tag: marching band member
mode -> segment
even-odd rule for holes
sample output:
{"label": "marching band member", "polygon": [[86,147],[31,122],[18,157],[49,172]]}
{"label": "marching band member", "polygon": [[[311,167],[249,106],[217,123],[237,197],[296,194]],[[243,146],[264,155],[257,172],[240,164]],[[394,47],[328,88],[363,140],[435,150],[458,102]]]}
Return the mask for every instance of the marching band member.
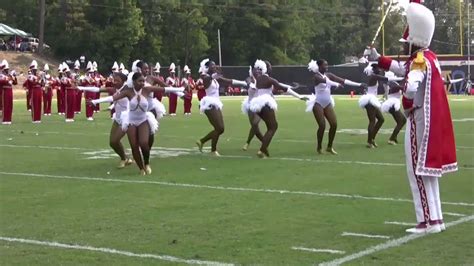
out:
{"label": "marching band member", "polygon": [[408,27],[404,35],[404,49],[409,58],[405,63],[398,62],[388,57],[380,56],[374,48],[371,49],[371,58],[378,59],[378,63],[384,70],[389,70],[400,76],[404,76],[406,80],[402,98],[402,104],[409,123],[405,133],[405,152],[407,167],[407,172],[415,208],[416,219],[418,223],[416,227],[406,230],[411,233],[437,233],[446,229],[443,219],[439,189],[439,178],[446,173],[457,171],[456,148],[452,121],[447,97],[438,60],[436,54],[428,48],[433,37],[435,26],[435,19],[431,10],[418,3],[410,3],[406,12]]}
{"label": "marching band member", "polygon": [[[175,75],[175,68],[176,68],[174,63],[171,63],[169,70],[170,75],[166,80],[166,84],[169,86],[176,87],[180,87],[180,80]],[[168,95],[169,101],[169,112],[170,116],[176,116],[177,102],[178,96],[175,94],[170,94]]]}
{"label": "marching band member", "polygon": [[[76,93],[75,97],[74,110],[75,114],[80,114],[82,109],[82,98],[83,92],[79,90],[74,89],[75,94]],[[71,78],[74,80],[75,84],[78,84],[81,76],[80,69],[80,64],[79,60],[76,60],[74,64],[74,71],[75,72],[71,73]]]}
{"label": "marching band member", "polygon": [[76,88],[76,80],[73,76],[68,65],[65,63],[63,63],[62,66],[63,77],[61,79],[61,85],[65,95],[65,109],[66,113],[65,122],[74,122],[74,117],[76,108],[74,107],[77,102],[76,97],[77,97]]}
{"label": "marching band member", "polygon": [[43,114],[46,116],[51,116],[51,106],[53,94],[53,91],[55,82],[55,78],[51,75],[49,73],[49,65],[45,64],[43,69],[42,78],[45,85],[44,84],[43,97]]}
{"label": "marching band member", "polygon": [[13,99],[13,88],[12,86],[18,84],[17,79],[15,71],[9,72],[9,65],[6,60],[2,60],[0,67],[0,90],[2,93],[2,98],[0,99],[3,103],[2,108],[3,117],[2,124],[6,125],[10,125],[12,121]]}
{"label": "marching band member", "polygon": [[32,119],[33,123],[41,123],[41,115],[42,107],[41,109],[42,99],[42,95],[43,91],[44,81],[40,76],[38,72],[38,65],[36,61],[37,60],[33,60],[29,67],[31,73],[28,77],[26,81],[26,85],[28,89],[31,93],[31,97],[30,102],[31,100]]}
{"label": "marching band member", "polygon": [[195,87],[195,83],[192,77],[191,76],[191,72],[190,68],[186,65],[185,64],[184,71],[184,76],[181,81],[181,84],[186,87],[185,92],[185,94],[183,98],[184,106],[184,114],[187,115],[191,115],[193,91]]}
{"label": "marching band member", "polygon": [[[160,69],[161,67],[158,61],[154,66],[152,75],[162,82],[164,83],[165,81],[163,77],[163,76],[160,75]],[[154,97],[160,101],[161,103],[163,95],[162,92],[158,92],[154,94]]]}

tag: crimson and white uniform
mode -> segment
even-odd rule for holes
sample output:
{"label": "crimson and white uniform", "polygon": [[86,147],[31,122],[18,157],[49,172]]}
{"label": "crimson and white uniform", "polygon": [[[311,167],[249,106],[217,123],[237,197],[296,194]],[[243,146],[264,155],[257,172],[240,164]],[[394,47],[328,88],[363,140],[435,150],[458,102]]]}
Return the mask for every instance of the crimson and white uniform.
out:
{"label": "crimson and white uniform", "polygon": [[[105,82],[105,78],[99,73],[97,72],[97,68],[96,70],[94,66],[95,74],[94,72],[94,77],[95,85],[93,86],[99,87],[99,88],[103,86]],[[100,105],[98,104],[94,106],[94,112],[99,112],[100,110]],[[95,98],[93,99],[99,99],[100,97],[100,92],[97,92],[94,94]]]}
{"label": "crimson and white uniform", "polygon": [[[407,128],[405,138],[405,151],[408,177],[413,197],[418,226],[406,231],[415,233],[432,232],[438,232],[444,228],[438,180],[443,174],[457,170],[456,149],[453,128],[448,101],[442,78],[440,66],[435,53],[427,48],[423,48],[411,54],[407,62],[403,64],[386,57],[379,57],[379,66],[386,70],[390,70],[399,75],[404,75],[407,79],[402,100],[402,104],[408,117]],[[429,47],[434,31],[434,17],[431,11],[419,3],[410,3],[407,12],[409,31],[407,41],[419,47]]]}
{"label": "crimson and white uniform", "polygon": [[35,123],[40,123],[41,121],[41,115],[42,95],[42,90],[43,86],[41,78],[38,75],[34,74],[30,74],[27,79],[26,82],[26,86],[29,91],[31,96],[30,100],[31,104],[32,121]]}
{"label": "crimson and white uniform", "polygon": [[[79,81],[80,86],[89,87],[95,87],[95,82],[93,78],[90,73],[85,76],[81,77],[80,82]],[[85,109],[86,119],[87,117],[90,121],[93,117],[94,109],[95,108],[91,105],[86,104]],[[86,103],[91,100],[96,99],[96,92],[86,91],[84,93],[84,98]]]}
{"label": "crimson and white uniform", "polygon": [[[184,92],[184,100],[183,98],[184,106],[184,114],[186,115],[190,115],[191,113],[192,103],[193,91],[195,87],[195,83],[192,77],[190,75],[188,78],[184,77],[182,78],[181,83],[183,86],[187,86],[186,90]],[[187,66],[185,66],[185,72],[186,70]]]}
{"label": "crimson and white uniform", "polygon": [[[154,97],[160,101],[161,103],[164,93],[161,91],[157,91],[159,92],[154,92]],[[156,77],[160,80],[160,81],[165,82],[164,77],[158,74]]]}
{"label": "crimson and white uniform", "polygon": [[206,91],[204,85],[203,80],[204,79],[200,78],[195,82],[195,87],[197,91],[197,96],[199,101],[206,96]]}
{"label": "crimson and white uniform", "polygon": [[56,82],[56,79],[49,74],[45,74],[44,78],[45,80],[45,84],[43,92],[43,114],[46,115],[51,115],[51,106],[53,94],[53,90]]}
{"label": "crimson and white uniform", "polygon": [[[168,94],[169,100],[169,114],[172,116],[176,115],[177,103],[178,96],[174,93],[170,93]],[[166,84],[173,87],[180,87],[180,80],[176,77],[169,76],[166,80]],[[174,73],[175,69],[174,64],[173,62],[170,67],[170,73]]]}
{"label": "crimson and white uniform", "polygon": [[11,124],[12,119],[13,101],[13,93],[12,86],[17,84],[17,80],[16,76],[9,74],[8,74],[4,72],[8,72],[7,68],[3,73],[0,73],[0,90],[2,93],[2,97],[0,100],[3,104],[2,107],[3,119],[2,123],[5,124]]}
{"label": "crimson and white uniform", "polygon": [[73,121],[76,108],[75,109],[76,99],[76,94],[75,81],[72,77],[64,76],[61,80],[61,86],[65,94],[65,102],[66,120],[69,121]]}
{"label": "crimson and white uniform", "polygon": [[[114,85],[113,74],[110,74],[108,78],[107,78],[105,82],[105,86],[106,88],[110,88],[114,87]],[[112,96],[116,93],[114,92],[116,91],[108,89],[108,96]],[[110,110],[110,116],[113,117],[113,115],[115,112],[115,107]],[[116,62],[115,63],[116,65]],[[118,71],[118,68],[117,69]]]}

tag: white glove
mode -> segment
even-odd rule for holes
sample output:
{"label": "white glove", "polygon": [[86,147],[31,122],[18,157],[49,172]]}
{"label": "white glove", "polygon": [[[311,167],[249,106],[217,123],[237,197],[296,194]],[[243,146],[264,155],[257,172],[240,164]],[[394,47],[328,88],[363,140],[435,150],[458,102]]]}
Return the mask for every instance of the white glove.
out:
{"label": "white glove", "polygon": [[345,86],[346,85],[352,86],[359,87],[363,84],[355,82],[354,82],[347,79],[345,79],[344,82]]}
{"label": "white glove", "polygon": [[96,87],[86,86],[77,86],[78,89],[82,91],[96,92],[100,92],[100,88]]}
{"label": "white glove", "polygon": [[185,95],[183,92],[172,92],[174,93],[179,97],[181,98],[182,97]]}
{"label": "white glove", "polygon": [[405,79],[402,77],[387,77],[388,81],[401,81]]}
{"label": "white glove", "polygon": [[236,86],[240,86],[242,87],[247,86],[247,83],[244,81],[243,81],[232,79],[232,85]]}
{"label": "white glove", "polygon": [[105,97],[98,99],[96,99],[91,101],[92,104],[95,105],[102,103],[107,103],[105,102],[112,103],[113,101],[113,96],[107,96],[109,97]]}
{"label": "white glove", "polygon": [[170,92],[174,93],[178,92],[182,92],[184,91],[184,87],[165,87],[165,92]]}
{"label": "white glove", "polygon": [[12,70],[11,73],[12,76],[16,76],[16,71],[14,70]]}

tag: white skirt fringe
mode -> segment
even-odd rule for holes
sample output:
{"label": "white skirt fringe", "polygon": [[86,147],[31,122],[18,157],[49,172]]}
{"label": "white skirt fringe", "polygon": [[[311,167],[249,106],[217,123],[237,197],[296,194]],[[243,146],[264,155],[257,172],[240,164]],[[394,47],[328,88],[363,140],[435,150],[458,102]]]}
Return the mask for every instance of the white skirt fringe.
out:
{"label": "white skirt fringe", "polygon": [[157,117],[158,120],[162,118],[166,113],[166,108],[160,101],[155,98],[152,101],[153,106],[152,106],[151,110],[155,109],[154,110],[156,111]]}
{"label": "white skirt fringe", "polygon": [[264,94],[253,98],[250,102],[250,110],[255,113],[259,113],[263,107],[267,106],[272,109],[276,111],[277,109],[277,104],[275,100],[271,95],[267,94]]}
{"label": "white skirt fringe", "polygon": [[249,97],[246,97],[242,102],[242,103],[241,107],[242,113],[247,115],[250,109],[250,106]]}
{"label": "white skirt fringe", "polygon": [[401,104],[400,99],[396,98],[388,98],[387,100],[382,103],[381,108],[382,112],[388,113],[392,107],[396,110],[394,111],[399,111],[401,106]]}
{"label": "white skirt fringe", "polygon": [[369,103],[373,106],[377,108],[379,108],[381,107],[381,103],[380,102],[376,96],[371,94],[366,94],[362,96],[361,97],[359,100],[359,105],[361,108],[365,108]]}
{"label": "white skirt fringe", "polygon": [[[154,134],[158,131],[159,127],[159,125],[158,121],[153,114],[154,113],[148,112],[146,112],[146,121],[148,122],[150,129],[150,134]],[[123,132],[126,132],[127,131],[130,124],[129,115],[129,111],[125,111],[121,113],[121,128]]]}
{"label": "white skirt fringe", "polygon": [[222,110],[223,106],[223,104],[220,100],[220,99],[216,97],[206,96],[200,100],[200,112],[203,113],[204,113],[205,110],[209,110],[213,108],[213,107],[219,109],[217,110]]}

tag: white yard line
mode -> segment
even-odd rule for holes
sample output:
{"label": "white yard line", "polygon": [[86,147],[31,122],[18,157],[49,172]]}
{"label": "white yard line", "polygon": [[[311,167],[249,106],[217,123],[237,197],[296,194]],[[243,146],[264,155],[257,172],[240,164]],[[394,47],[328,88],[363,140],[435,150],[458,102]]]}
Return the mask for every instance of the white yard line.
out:
{"label": "white yard line", "polygon": [[376,235],[366,234],[358,233],[348,232],[344,232],[340,235],[343,236],[350,236],[359,237],[372,238],[376,238],[389,239],[390,237],[391,236],[380,235]]}
{"label": "white yard line", "polygon": [[340,254],[345,254],[345,251],[336,250],[328,249],[317,249],[313,248],[297,247],[293,247],[290,249],[294,250],[305,251],[319,253],[323,253]]}
{"label": "white yard line", "polygon": [[385,221],[384,224],[396,225],[407,226],[416,226],[416,224],[414,223],[403,222],[391,221]]}
{"label": "white yard line", "polygon": [[86,246],[75,244],[69,244],[47,241],[42,241],[30,239],[16,238],[0,236],[0,240],[10,242],[37,245],[58,248],[92,251],[95,252],[112,254],[130,257],[134,257],[152,259],[171,262],[188,264],[207,265],[235,265],[232,264],[221,262],[198,260],[192,260],[184,259],[168,255],[160,255],[141,253],[137,253],[109,248],[98,247]]}
{"label": "white yard line", "polygon": [[[381,244],[376,245],[368,248],[359,252],[337,259],[331,261],[325,262],[318,264],[321,266],[329,266],[338,265],[358,259],[374,253],[380,251],[399,246],[414,240],[420,238],[430,235],[431,234],[412,234],[396,239],[390,240]],[[474,215],[468,216],[452,222],[446,223],[446,227],[452,227],[464,223],[474,220]]]}
{"label": "white yard line", "polygon": [[[280,157],[270,157],[266,160],[272,160],[293,161],[304,162],[327,163],[347,164],[366,165],[382,166],[399,167],[405,167],[404,163],[377,162],[364,161],[340,160],[325,160],[306,158]],[[2,144],[0,144],[0,147],[15,148],[38,148],[42,149],[65,150],[96,150],[91,148],[69,147],[54,146],[28,145]],[[166,149],[167,150],[174,149],[177,151],[183,150],[190,151],[196,151],[196,154],[188,154],[191,155],[202,155],[199,153],[197,153],[197,148],[177,148],[157,147],[153,147],[154,150]],[[241,155],[221,155],[221,158],[227,158],[250,159],[255,159],[255,156]],[[459,166],[460,169],[470,170],[474,170],[474,167],[463,167]],[[98,149],[108,149],[108,146],[103,148],[95,148]],[[203,149],[206,150],[206,148]]]}
{"label": "white yard line", "polygon": [[[140,180],[133,179],[131,180],[110,178],[92,177],[68,176],[51,175],[47,174],[29,173],[0,172],[0,175],[9,176],[21,176],[47,178],[77,180],[83,180],[101,182],[132,183],[130,184],[149,184],[166,186],[191,188],[206,189],[230,191],[247,192],[272,193],[283,194],[306,195],[312,196],[344,198],[352,200],[357,199],[380,201],[401,202],[407,202],[412,203],[411,199],[392,198],[382,197],[373,197],[367,196],[346,194],[317,192],[281,190],[258,188],[229,187],[182,183],[176,183],[160,181]],[[474,207],[474,203],[456,202],[441,202],[445,205],[464,206]]]}
{"label": "white yard line", "polygon": [[444,212],[443,211],[443,215],[458,217],[464,217],[468,215],[458,213]]}

